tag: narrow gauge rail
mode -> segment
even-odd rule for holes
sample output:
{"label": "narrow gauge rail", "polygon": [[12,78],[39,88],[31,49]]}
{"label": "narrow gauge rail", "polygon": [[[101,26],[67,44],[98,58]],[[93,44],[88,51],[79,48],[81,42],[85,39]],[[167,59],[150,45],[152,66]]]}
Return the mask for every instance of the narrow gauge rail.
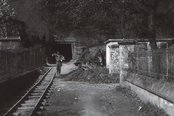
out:
{"label": "narrow gauge rail", "polygon": [[49,89],[51,86],[53,82],[55,71],[55,69],[54,68],[50,68],[42,77],[39,81],[35,83],[21,99],[7,111],[4,115],[5,116],[31,116],[36,115],[36,113],[40,107],[40,105],[44,102],[44,98],[45,98],[47,93],[50,92]]}

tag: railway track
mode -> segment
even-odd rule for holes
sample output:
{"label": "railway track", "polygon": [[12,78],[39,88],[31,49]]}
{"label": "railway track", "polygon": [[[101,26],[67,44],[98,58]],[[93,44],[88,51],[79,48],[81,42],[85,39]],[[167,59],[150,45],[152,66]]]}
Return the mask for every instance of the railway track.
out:
{"label": "railway track", "polygon": [[50,94],[53,81],[55,72],[55,70],[54,68],[50,68],[42,77],[39,81],[34,84],[26,93],[25,95],[21,97],[21,99],[8,110],[4,115],[5,116],[32,116],[39,115],[39,110],[41,110],[43,109],[43,105],[45,105],[46,101],[46,99],[48,96]]}

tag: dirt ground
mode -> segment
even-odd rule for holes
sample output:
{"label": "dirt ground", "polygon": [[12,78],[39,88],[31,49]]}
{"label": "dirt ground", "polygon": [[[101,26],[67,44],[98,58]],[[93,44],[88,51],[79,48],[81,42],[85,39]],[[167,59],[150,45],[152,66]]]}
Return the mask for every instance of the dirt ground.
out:
{"label": "dirt ground", "polygon": [[[107,78],[106,80],[98,76],[92,76],[94,71],[93,72],[87,71],[78,72],[82,69],[74,70],[78,68],[74,65],[74,61],[71,61],[71,62],[63,64],[61,76],[55,78],[54,83],[54,89],[50,97],[46,106],[44,106],[44,110],[42,111],[42,115],[45,116],[168,116],[165,113],[154,106],[147,104],[147,105],[141,102],[137,96],[127,88],[127,89],[120,87],[117,81],[110,83],[108,83],[107,79],[112,80],[112,78]],[[88,77],[90,77],[90,80],[94,81],[94,83],[88,80]],[[82,78],[84,76],[87,78]],[[103,73],[103,68],[102,71]]]}
{"label": "dirt ground", "polygon": [[118,85],[116,84],[90,84],[83,82],[64,81],[57,78],[55,80],[55,89],[52,95],[49,100],[48,104],[49,105],[45,107],[45,111],[43,111],[43,116],[140,116],[140,114],[138,111],[138,107],[134,105],[134,101],[133,101],[123,94],[115,89]]}

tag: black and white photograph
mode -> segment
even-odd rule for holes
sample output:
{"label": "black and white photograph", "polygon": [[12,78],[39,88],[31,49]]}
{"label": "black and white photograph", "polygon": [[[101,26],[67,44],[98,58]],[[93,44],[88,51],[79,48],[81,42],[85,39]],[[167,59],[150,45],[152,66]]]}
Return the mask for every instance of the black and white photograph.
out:
{"label": "black and white photograph", "polygon": [[174,0],[0,0],[0,116],[174,116]]}

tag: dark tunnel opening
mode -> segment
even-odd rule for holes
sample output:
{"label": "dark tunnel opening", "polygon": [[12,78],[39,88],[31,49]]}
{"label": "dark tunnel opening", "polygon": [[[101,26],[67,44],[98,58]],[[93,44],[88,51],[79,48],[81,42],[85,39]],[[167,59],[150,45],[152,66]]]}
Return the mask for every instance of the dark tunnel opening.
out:
{"label": "dark tunnel opening", "polygon": [[65,57],[65,61],[70,61],[72,58],[72,49],[71,44],[57,44],[57,46],[55,48],[56,51],[55,52],[59,51],[61,55],[63,55]]}
{"label": "dark tunnel opening", "polygon": [[48,62],[52,64],[54,64],[56,62],[54,57],[51,56],[52,53],[57,53],[55,52],[59,51],[59,53],[65,57],[64,63],[65,62],[67,62],[71,60],[72,58],[72,49],[71,44],[67,43],[55,43],[53,44],[49,44],[49,46],[47,48],[47,52]]}

